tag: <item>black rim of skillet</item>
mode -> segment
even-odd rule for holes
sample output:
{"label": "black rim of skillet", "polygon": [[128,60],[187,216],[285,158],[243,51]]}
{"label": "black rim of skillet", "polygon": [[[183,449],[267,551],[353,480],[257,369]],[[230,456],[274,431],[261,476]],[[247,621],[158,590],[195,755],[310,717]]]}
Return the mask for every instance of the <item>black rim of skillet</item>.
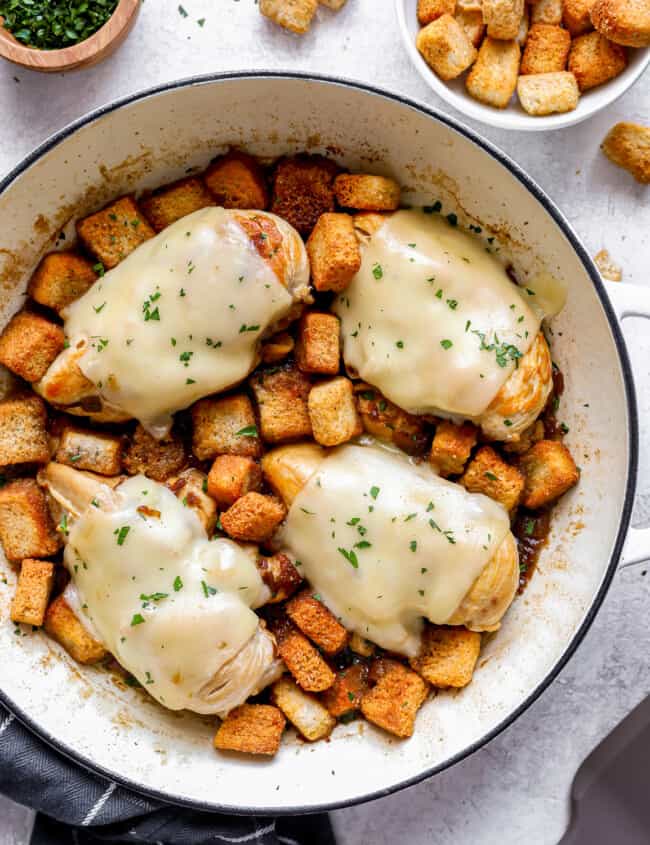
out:
{"label": "black rim of skillet", "polygon": [[199,75],[153,87],[124,97],[92,111],[63,128],[40,145],[0,182],[0,194],[46,153],[83,127],[120,108],[172,90],[212,83],[244,79],[284,79],[319,83],[357,90],[398,103],[445,125],[477,145],[510,171],[537,200],[558,226],[583,264],[606,315],[617,350],[626,393],[629,445],[626,486],[621,518],[612,554],[601,584],[584,619],[554,666],[522,703],[483,737],[442,763],[425,769],[416,775],[374,792],[363,793],[348,799],[312,806],[259,807],[233,806],[195,800],[151,789],[94,763],[44,730],[8,698],[0,688],[0,701],[28,728],[54,749],[84,768],[122,786],[158,801],[199,810],[244,815],[294,815],[327,811],[360,804],[386,796],[418,783],[456,764],[487,744],[518,718],[556,678],[572,656],[589,629],[609,589],[620,558],[631,517],[637,474],[638,440],[638,415],[631,366],[620,326],[597,269],[569,223],[549,197],[524,170],[496,146],[453,118],[411,98],[380,88],[340,77],[297,72],[252,70]]}

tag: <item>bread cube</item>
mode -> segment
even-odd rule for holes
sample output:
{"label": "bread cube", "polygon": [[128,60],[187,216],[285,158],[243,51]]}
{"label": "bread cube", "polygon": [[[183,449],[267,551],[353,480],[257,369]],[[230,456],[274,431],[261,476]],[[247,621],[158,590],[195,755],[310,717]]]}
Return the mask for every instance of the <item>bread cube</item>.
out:
{"label": "bread cube", "polygon": [[359,244],[355,232],[353,219],[349,215],[340,213],[325,213],[320,216],[307,242],[306,247],[310,261],[312,282],[315,288],[320,291],[326,290],[341,291],[347,287],[361,266],[361,256]]}
{"label": "bread cube", "polygon": [[265,495],[255,492],[248,492],[234,502],[229,509],[221,514],[221,524],[225,532],[231,537],[237,540],[258,543],[269,539],[286,515],[286,509],[281,501],[272,496]]}
{"label": "bread cube", "polygon": [[95,664],[107,657],[107,652],[103,645],[93,638],[79,620],[62,595],[52,602],[47,609],[44,621],[44,627],[49,636],[58,642],[78,663],[86,665]]}
{"label": "bread cube", "polygon": [[260,432],[263,440],[269,443],[278,443],[312,436],[312,430],[307,403],[311,387],[311,381],[293,365],[289,364],[274,370],[264,370],[255,374],[249,381],[257,402],[260,421]]}
{"label": "bread cube", "polygon": [[84,294],[92,285],[96,278],[96,274],[91,263],[86,259],[72,252],[54,252],[44,256],[30,280],[27,293],[38,303],[51,308],[59,313],[68,305]]}
{"label": "bread cube", "polygon": [[618,44],[633,47],[645,47],[650,46],[650,4],[645,0],[596,0],[590,11],[591,20],[597,31],[610,40]]}
{"label": "bread cube", "polygon": [[524,0],[483,0],[482,5],[483,20],[487,26],[487,33],[490,38],[505,40],[516,39],[524,11]]}
{"label": "bread cube", "polygon": [[639,183],[650,184],[650,127],[640,125],[629,122],[619,122],[611,129],[602,143],[601,149],[613,163],[629,171]]}
{"label": "bread cube", "polygon": [[482,12],[482,0],[457,0],[456,5],[456,13],[461,12]]}
{"label": "bread cube", "polygon": [[523,48],[527,39],[530,26],[529,15],[529,8],[526,4],[524,8],[524,12],[522,17],[517,35],[515,39],[519,46]]}
{"label": "bread cube", "polygon": [[207,489],[210,496],[215,499],[220,508],[227,508],[242,496],[251,491],[258,491],[261,485],[262,473],[260,465],[249,457],[234,455],[221,455],[216,458],[209,472],[207,480]]}
{"label": "bread cube", "polygon": [[141,473],[156,481],[162,482],[177,474],[187,464],[187,457],[183,443],[176,435],[172,434],[161,440],[154,439],[139,423],[126,449],[123,458],[124,468],[129,475],[135,475]]}
{"label": "bread cube", "polygon": [[456,8],[456,0],[418,0],[417,11],[418,21],[421,26],[425,26],[445,14],[454,15]]}
{"label": "bread cube", "polygon": [[35,395],[24,398],[12,399],[0,401],[0,466],[24,463],[46,463],[50,458],[50,449],[46,425],[47,419],[45,403]]}
{"label": "bread cube", "polygon": [[567,112],[576,108],[579,100],[580,92],[574,75],[568,71],[549,73],[542,73],[531,75],[523,75],[518,78],[517,91],[520,102],[525,111],[532,115],[544,115]]}
{"label": "bread cube", "polygon": [[424,422],[421,417],[409,414],[388,400],[376,389],[365,383],[359,383],[354,386],[364,430],[378,439],[394,443],[397,447],[410,454],[421,454],[426,448],[429,436],[425,428]]}
{"label": "bread cube", "polygon": [[276,637],[278,652],[288,669],[302,689],[311,692],[321,692],[331,687],[335,680],[335,675],[317,650],[301,632],[287,619],[282,619],[278,622],[271,622],[271,628]]}
{"label": "bread cube", "polygon": [[279,603],[291,596],[304,580],[297,567],[288,555],[282,553],[278,553],[271,556],[260,556],[256,563],[259,574],[271,593],[271,597],[267,603]]}
{"label": "bread cube", "polygon": [[320,4],[325,6],[329,8],[334,11],[339,11],[348,0],[319,0]]}
{"label": "bread cube", "polygon": [[579,89],[583,92],[606,82],[620,74],[627,67],[627,56],[625,48],[610,41],[598,32],[590,32],[573,40],[568,61],[568,70],[575,75]]}
{"label": "bread cube", "polygon": [[541,23],[558,25],[562,22],[563,8],[563,0],[536,0],[531,7],[531,24]]}
{"label": "bread cube", "polygon": [[563,0],[563,21],[564,25],[573,38],[592,29],[592,25],[590,15],[591,10],[596,0]]}
{"label": "bread cube", "polygon": [[377,649],[374,644],[354,631],[351,635],[349,645],[351,651],[363,657],[372,657]]}
{"label": "bread cube", "polygon": [[477,452],[466,468],[465,472],[459,482],[471,493],[481,493],[499,502],[506,510],[510,511],[519,503],[524,487],[525,479],[521,472],[515,467],[510,465],[503,460],[491,446],[483,446]]}
{"label": "bread cube", "polygon": [[199,178],[195,177],[188,177],[158,189],[154,193],[140,201],[141,208],[155,231],[159,232],[179,219],[201,209],[215,204],[213,197]]}
{"label": "bread cube", "polygon": [[272,756],[277,753],[286,724],[286,719],[280,710],[272,705],[258,704],[243,704],[231,711],[221,724],[214,738],[214,745],[217,750],[239,752],[249,754]]}
{"label": "bread cube", "polygon": [[318,6],[318,0],[259,0],[259,9],[263,15],[282,27],[296,34],[305,34],[309,29]]}
{"label": "bread cube", "polygon": [[0,540],[6,556],[10,560],[22,560],[28,558],[41,558],[51,556],[59,550],[61,543],[60,537],[55,530],[47,505],[45,497],[35,480],[30,478],[23,478],[11,482],[0,489]]}
{"label": "bread cube", "polygon": [[480,10],[474,11],[472,10],[468,11],[460,9],[456,11],[455,18],[464,31],[470,41],[475,48],[479,48],[484,36],[486,27],[484,23],[482,14]]}
{"label": "bread cube", "polygon": [[55,460],[60,463],[66,464],[80,470],[88,470],[106,476],[114,476],[119,475],[122,469],[122,455],[123,439],[119,436],[98,431],[86,430],[72,426],[65,426],[61,435],[60,443],[56,453]]}
{"label": "bread cube", "polygon": [[[183,504],[193,510],[200,520],[208,536],[212,535],[217,519],[217,504],[207,491],[207,475],[194,467],[189,467],[176,476],[168,479],[165,484]],[[148,515],[145,508],[138,508],[138,512],[147,519]]]}
{"label": "bread cube", "polygon": [[283,360],[293,351],[295,344],[294,339],[286,332],[280,332],[272,337],[269,341],[263,344],[261,348],[261,359],[264,364],[273,364]]}
{"label": "bread cube", "polygon": [[369,174],[353,174],[347,173],[338,175],[333,183],[337,202],[340,206],[363,211],[386,212],[398,209],[400,200],[400,186],[391,178]]}
{"label": "bread cube", "polygon": [[11,604],[10,617],[13,622],[40,627],[43,623],[45,614],[54,582],[54,564],[50,562],[31,559],[24,559],[22,563],[15,593]]}
{"label": "bread cube", "polygon": [[521,62],[520,71],[522,75],[558,72],[565,70],[567,59],[571,45],[571,38],[568,31],[559,26],[546,24],[535,24],[530,29]]}
{"label": "bread cube", "polygon": [[193,425],[192,446],[193,452],[200,460],[211,459],[221,454],[239,455],[246,457],[258,457],[261,453],[261,445],[257,430],[255,415],[251,401],[244,393],[218,398],[208,398],[200,400],[193,405],[191,412]]}
{"label": "bread cube", "polygon": [[367,720],[398,737],[405,738],[412,736],[417,712],[428,695],[429,688],[427,683],[416,673],[396,661],[381,659],[373,664],[373,672],[380,677],[375,686],[364,694],[361,701],[361,711]]}
{"label": "bread cube", "polygon": [[362,433],[363,427],[357,409],[352,382],[344,376],[340,376],[314,385],[309,393],[308,408],[314,439],[323,446],[334,446],[345,442]]}
{"label": "bread cube", "polygon": [[429,458],[430,462],[443,478],[462,473],[464,467],[477,440],[478,431],[475,426],[470,423],[459,425],[443,420],[438,425],[433,440]]}
{"label": "bread cube", "polygon": [[339,170],[335,163],[321,156],[300,155],[283,159],[278,163],[274,173],[271,211],[284,218],[303,235],[308,236],[322,214],[334,211],[334,195],[333,182]]}
{"label": "bread cube", "polygon": [[533,510],[544,506],[557,499],[578,482],[580,474],[567,447],[559,441],[543,440],[538,442],[527,452],[520,457],[520,468],[524,474],[525,484],[523,491],[522,503],[525,507]]}
{"label": "bread cube", "polygon": [[254,209],[263,210],[268,207],[268,194],[264,174],[260,165],[251,155],[237,151],[232,151],[217,159],[207,170],[204,175],[204,181],[219,205],[225,208]]}
{"label": "bread cube", "polygon": [[123,196],[102,210],[78,221],[76,225],[78,236],[84,245],[103,265],[107,269],[113,268],[143,242],[153,237],[155,233],[141,212],[137,204],[132,196]]}
{"label": "bread cube", "polygon": [[506,41],[494,39],[488,36],[484,40],[479,50],[477,58],[466,79],[466,87],[469,94],[479,101],[498,108],[506,108],[509,103],[516,88],[520,57],[520,48],[516,41]]}
{"label": "bread cube", "polygon": [[334,375],[339,372],[340,362],[340,326],[338,318],[332,314],[316,312],[306,312],[302,317],[299,323],[295,354],[298,367],[304,372]]}
{"label": "bread cube", "polygon": [[291,679],[284,677],[274,683],[271,693],[271,699],[275,703],[304,738],[312,742],[329,736],[336,724],[336,720],[320,702],[313,696],[306,694]]}
{"label": "bread cube", "polygon": [[460,688],[466,686],[471,681],[481,648],[481,634],[462,627],[433,626],[427,624],[423,633],[421,650],[417,657],[410,659],[410,666],[427,681],[434,686],[440,688]]}
{"label": "bread cube", "polygon": [[287,615],[298,628],[327,655],[334,655],[340,651],[346,646],[348,639],[348,632],[317,596],[310,590],[304,590],[289,601],[286,607]]}
{"label": "bread cube", "polygon": [[20,311],[9,322],[0,336],[0,362],[13,372],[29,382],[40,381],[54,360],[63,349],[65,340],[63,329],[54,323],[34,313],[27,311]]}
{"label": "bread cube", "polygon": [[322,702],[333,717],[338,718],[355,712],[360,709],[361,700],[368,688],[368,669],[365,663],[355,663],[337,672],[334,684],[321,695]]}
{"label": "bread cube", "polygon": [[543,421],[538,419],[530,426],[520,433],[518,439],[511,440],[502,444],[504,451],[514,454],[521,454],[529,449],[536,442],[544,438],[545,434]]}

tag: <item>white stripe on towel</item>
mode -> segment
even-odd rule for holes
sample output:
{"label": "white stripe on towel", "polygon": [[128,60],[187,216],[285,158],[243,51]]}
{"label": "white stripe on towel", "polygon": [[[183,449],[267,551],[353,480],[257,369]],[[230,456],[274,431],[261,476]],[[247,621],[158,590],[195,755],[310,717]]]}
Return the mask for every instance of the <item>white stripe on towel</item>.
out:
{"label": "white stripe on towel", "polygon": [[13,714],[8,714],[6,718],[0,723],[0,735],[2,735],[9,726],[14,720],[15,718]]}
{"label": "white stripe on towel", "polygon": [[255,832],[238,837],[229,837],[222,835],[217,835],[217,839],[225,842],[234,843],[239,843],[250,842],[260,838],[268,833],[272,833],[275,829],[275,822],[273,822],[265,828],[258,828]]}
{"label": "white stripe on towel", "polygon": [[99,813],[118,785],[112,782],[103,794],[91,808],[83,820],[80,826],[86,826],[90,825]]}

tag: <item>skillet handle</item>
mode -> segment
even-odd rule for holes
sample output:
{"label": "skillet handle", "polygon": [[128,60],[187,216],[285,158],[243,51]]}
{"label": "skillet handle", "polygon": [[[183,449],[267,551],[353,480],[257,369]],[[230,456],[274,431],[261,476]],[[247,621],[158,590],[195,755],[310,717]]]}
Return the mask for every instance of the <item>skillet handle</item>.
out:
{"label": "skillet handle", "polygon": [[[650,318],[650,289],[637,285],[604,281],[611,302],[619,321],[632,316]],[[622,565],[630,565],[650,559],[650,528],[637,529],[630,527],[627,537],[622,557]]]}

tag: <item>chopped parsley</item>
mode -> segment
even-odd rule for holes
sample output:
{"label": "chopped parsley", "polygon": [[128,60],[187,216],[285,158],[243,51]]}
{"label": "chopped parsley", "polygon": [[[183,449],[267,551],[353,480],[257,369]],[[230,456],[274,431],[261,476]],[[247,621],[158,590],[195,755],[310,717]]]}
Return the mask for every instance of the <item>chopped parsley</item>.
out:
{"label": "chopped parsley", "polygon": [[107,303],[106,300],[104,303],[99,306],[93,306],[95,313],[99,313],[103,310]]}
{"label": "chopped parsley", "polygon": [[381,280],[383,277],[383,268],[379,263],[375,263],[372,268],[372,273],[376,281],[377,280]]}
{"label": "chopped parsley", "polygon": [[206,598],[213,595],[216,595],[218,591],[214,586],[209,585],[204,581],[202,579],[201,584],[203,593]]}
{"label": "chopped parsley", "polygon": [[397,348],[402,349],[404,348],[404,343],[402,340],[398,340],[395,345],[396,345]]}
{"label": "chopped parsley", "polygon": [[380,488],[376,486],[372,486],[370,490],[370,495],[373,500],[376,500],[379,494],[380,490]]}
{"label": "chopped parsley", "polygon": [[257,331],[260,329],[260,325],[255,325],[247,326],[246,324],[242,324],[239,329],[239,333],[252,332]]}
{"label": "chopped parsley", "polygon": [[410,540],[409,547],[411,552],[416,552],[417,548],[417,542],[416,540],[412,540],[411,542]]}
{"label": "chopped parsley", "polygon": [[130,625],[133,627],[142,624],[146,621],[145,620],[142,614],[138,613],[137,613],[133,615]]}
{"label": "chopped parsley", "polygon": [[105,268],[102,262],[99,262],[92,266],[93,271],[101,277],[104,276],[105,272]]}
{"label": "chopped parsley", "polygon": [[441,347],[446,350],[450,349],[453,345],[452,341],[448,339],[444,339],[440,341],[440,343]]}
{"label": "chopped parsley", "polygon": [[535,526],[535,520],[531,518],[527,518],[524,524],[524,534],[527,536],[532,536],[534,532]]}
{"label": "chopped parsley", "polygon": [[121,546],[123,545],[128,534],[130,530],[130,526],[122,526],[121,528],[117,529],[113,532],[117,537],[117,545]]}
{"label": "chopped parsley", "polygon": [[339,552],[350,564],[353,568],[358,569],[358,560],[355,552],[351,549],[349,551],[341,547],[337,547]]}
{"label": "chopped parsley", "polygon": [[257,426],[254,424],[245,427],[236,432],[234,436],[258,437],[258,431]]}
{"label": "chopped parsley", "polygon": [[181,591],[180,590],[184,587],[183,582],[180,576],[176,576],[173,583],[173,588],[175,592]]}

